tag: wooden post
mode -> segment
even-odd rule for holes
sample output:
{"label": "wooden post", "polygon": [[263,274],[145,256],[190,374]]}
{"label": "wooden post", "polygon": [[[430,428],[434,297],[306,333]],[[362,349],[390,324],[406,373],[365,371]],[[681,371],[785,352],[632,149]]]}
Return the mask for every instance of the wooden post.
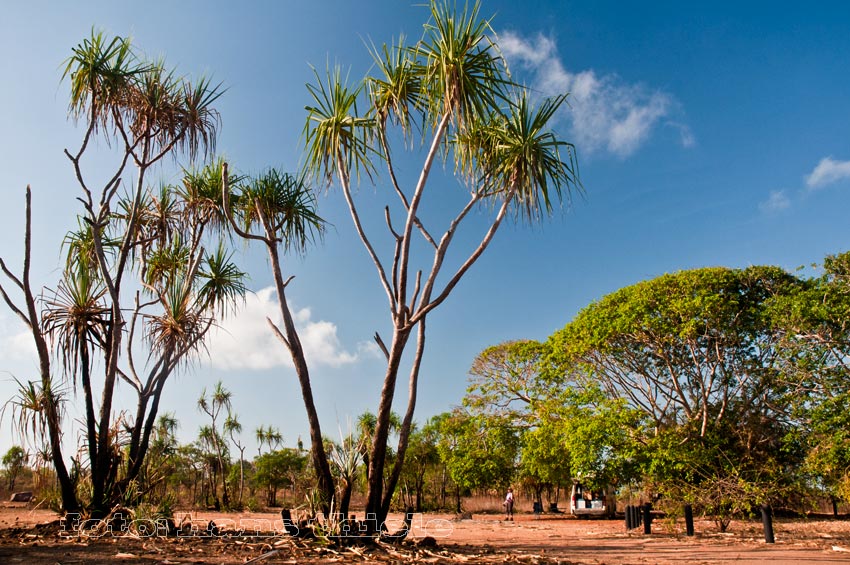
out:
{"label": "wooden post", "polygon": [[651,503],[647,502],[643,507],[643,518],[644,534],[648,535],[651,534]]}
{"label": "wooden post", "polygon": [[765,542],[771,544],[775,543],[772,519],[772,511],[770,506],[766,504],[761,507],[762,518],[764,530]]}

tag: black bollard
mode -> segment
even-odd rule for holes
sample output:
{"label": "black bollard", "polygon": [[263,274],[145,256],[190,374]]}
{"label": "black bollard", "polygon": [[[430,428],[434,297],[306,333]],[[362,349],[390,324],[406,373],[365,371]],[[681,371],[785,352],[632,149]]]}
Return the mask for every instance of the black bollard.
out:
{"label": "black bollard", "polygon": [[686,528],[686,536],[693,536],[694,534],[693,512],[691,504],[686,504],[684,507],[684,513]]}
{"label": "black bollard", "polygon": [[642,518],[643,518],[641,510],[642,505],[637,505],[633,507],[634,516],[634,520],[635,528],[639,527],[642,523]]}
{"label": "black bollard", "polygon": [[625,514],[625,527],[628,532],[631,528],[631,523],[630,506],[626,506],[625,509],[624,516]]}
{"label": "black bollard", "polygon": [[637,528],[638,524],[637,517],[636,511],[635,513],[636,506],[632,505],[631,504],[628,508],[631,524],[631,529]]}
{"label": "black bollard", "polygon": [[644,534],[648,535],[651,534],[651,503],[647,502],[643,507],[643,520]]}
{"label": "black bollard", "polygon": [[771,544],[775,543],[772,519],[772,511],[770,505],[762,505],[761,509],[765,540],[766,543]]}

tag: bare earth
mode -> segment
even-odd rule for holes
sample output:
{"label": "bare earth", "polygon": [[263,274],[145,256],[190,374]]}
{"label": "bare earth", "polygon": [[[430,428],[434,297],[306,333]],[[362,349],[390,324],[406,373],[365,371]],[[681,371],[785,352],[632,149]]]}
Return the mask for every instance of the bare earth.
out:
{"label": "bare earth", "polygon": [[[765,544],[760,522],[733,522],[727,534],[720,534],[712,522],[696,521],[696,537],[686,538],[681,521],[673,526],[662,520],[655,521],[648,537],[639,529],[627,534],[622,521],[578,520],[561,515],[540,517],[519,514],[514,522],[502,522],[497,515],[475,515],[473,520],[454,521],[451,515],[422,514],[415,517],[409,540],[399,547],[385,544],[363,547],[331,547],[292,539],[280,533],[279,515],[253,513],[231,514],[192,513],[188,515],[200,530],[212,519],[228,534],[217,538],[144,538],[134,535],[92,537],[60,534],[55,513],[7,503],[0,507],[0,564],[53,565],[128,563],[141,565],[262,563],[262,565],[287,563],[491,563],[652,564],[669,565],[683,562],[696,564],[769,563],[774,565],[850,563],[850,523],[846,520],[775,520],[776,544]],[[437,539],[436,547],[416,545],[425,535]],[[389,531],[395,531],[396,523],[389,523]]]}

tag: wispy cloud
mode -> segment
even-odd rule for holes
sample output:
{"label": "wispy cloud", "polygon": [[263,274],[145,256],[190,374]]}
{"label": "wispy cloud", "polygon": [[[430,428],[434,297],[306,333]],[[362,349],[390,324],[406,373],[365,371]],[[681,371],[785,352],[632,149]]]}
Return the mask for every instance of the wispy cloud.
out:
{"label": "wispy cloud", "polygon": [[835,160],[830,156],[822,159],[812,171],[812,172],[805,177],[806,186],[810,190],[818,189],[845,179],[850,179],[850,161],[839,161]]}
{"label": "wispy cloud", "polygon": [[562,63],[554,40],[541,34],[531,39],[524,38],[512,32],[507,32],[499,36],[500,48],[510,64],[529,70],[533,75],[533,88],[546,96],[569,92],[570,109],[568,113],[574,140],[583,151],[606,150],[621,157],[629,156],[648,140],[652,131],[661,123],[678,129],[681,146],[690,147],[695,144],[695,138],[688,125],[670,119],[680,111],[680,105],[674,97],[662,91],[650,89],[640,84],[627,84],[614,74],[598,75],[593,69],[574,72],[567,70]]}
{"label": "wispy cloud", "polygon": [[792,203],[784,190],[780,190],[778,191],[771,191],[768,199],[760,203],[759,204],[759,210],[765,213],[775,213],[789,208]]}
{"label": "wispy cloud", "polygon": [[[291,358],[287,349],[273,334],[266,320],[267,316],[282,328],[277,298],[271,286],[248,296],[244,305],[237,314],[221,323],[219,328],[212,332],[208,341],[209,361],[213,367],[224,369],[242,369],[259,370],[282,366],[292,366]],[[314,321],[310,308],[304,308],[292,313],[309,364],[336,367],[355,363],[365,356],[374,356],[378,354],[377,346],[368,341],[358,344],[354,352],[346,350],[339,341],[336,324],[325,320]]]}

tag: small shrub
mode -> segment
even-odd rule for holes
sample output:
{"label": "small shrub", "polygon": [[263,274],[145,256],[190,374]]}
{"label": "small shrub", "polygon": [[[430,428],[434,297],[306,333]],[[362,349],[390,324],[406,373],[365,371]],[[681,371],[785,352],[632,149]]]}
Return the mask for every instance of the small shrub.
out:
{"label": "small shrub", "polygon": [[255,496],[250,496],[244,501],[244,505],[247,510],[251,512],[258,512],[264,509],[263,505],[259,502]]}

